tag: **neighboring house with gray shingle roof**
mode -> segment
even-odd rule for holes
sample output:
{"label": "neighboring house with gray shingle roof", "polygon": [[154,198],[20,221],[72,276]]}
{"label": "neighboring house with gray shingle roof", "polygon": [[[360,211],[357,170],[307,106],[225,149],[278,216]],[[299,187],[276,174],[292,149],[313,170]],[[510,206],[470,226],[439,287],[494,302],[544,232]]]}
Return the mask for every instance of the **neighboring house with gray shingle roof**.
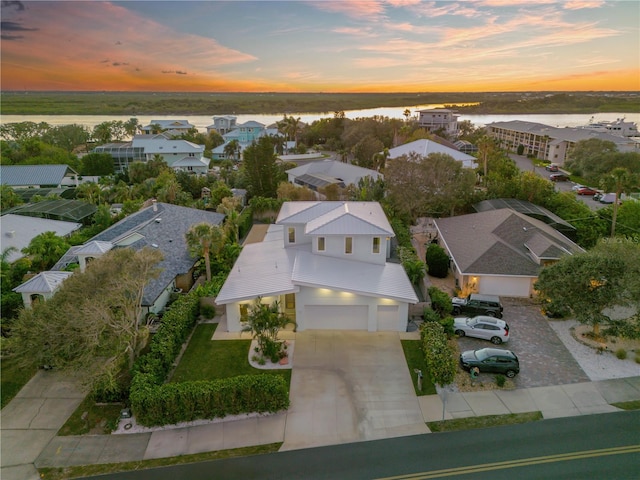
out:
{"label": "neighboring house with gray shingle roof", "polygon": [[86,264],[91,258],[96,258],[114,248],[132,248],[137,250],[147,247],[158,249],[163,253],[163,259],[158,266],[161,271],[159,277],[150,281],[145,288],[142,301],[143,313],[152,312],[156,313],[162,310],[168,301],[170,295],[176,288],[188,291],[194,283],[192,276],[194,267],[198,260],[189,254],[185,236],[188,230],[197,223],[206,222],[215,225],[220,225],[224,218],[223,214],[163,203],[156,203],[130,215],[94,237],[83,245],[72,247],[53,268],[63,268],[70,263]]}
{"label": "neighboring house with gray shingle roof", "polygon": [[451,259],[451,265],[456,281],[456,286],[462,289],[468,289],[477,293],[517,297],[528,297],[534,293],[533,285],[537,278],[542,267],[557,261],[563,256],[581,253],[583,249],[549,225],[526,215],[507,208],[434,220],[441,246],[446,250]]}
{"label": "neighboring house with gray shingle roof", "polygon": [[290,183],[301,186],[306,186],[316,191],[321,188],[331,184],[335,184],[343,188],[349,185],[358,185],[360,180],[369,177],[375,180],[383,178],[383,175],[374,170],[333,160],[322,160],[304,164],[286,171]]}
{"label": "neighboring house with gray shingle roof", "polygon": [[0,165],[0,183],[15,188],[43,187],[50,186],[61,187],[65,178],[73,179],[73,185],[78,186],[78,174],[72,168],[67,165]]}

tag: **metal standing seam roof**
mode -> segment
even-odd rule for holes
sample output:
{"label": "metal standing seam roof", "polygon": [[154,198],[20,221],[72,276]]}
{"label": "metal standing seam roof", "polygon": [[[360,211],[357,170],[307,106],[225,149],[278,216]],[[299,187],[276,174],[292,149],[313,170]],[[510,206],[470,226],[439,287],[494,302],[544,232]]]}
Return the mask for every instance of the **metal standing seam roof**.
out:
{"label": "metal standing seam roof", "polygon": [[462,162],[464,167],[471,168],[475,168],[477,165],[477,159],[472,156],[430,140],[422,139],[389,149],[389,159],[393,159],[407,154],[414,153],[425,157],[432,153],[441,153],[446,154],[458,161]]}
{"label": "metal standing seam roof", "polygon": [[114,248],[114,244],[110,242],[101,241],[97,241],[93,240],[81,246],[74,251],[75,255],[80,255],[78,254],[87,255],[98,255],[103,254],[109,251]]}
{"label": "metal standing seam roof", "polygon": [[[382,265],[314,254],[310,250],[311,244],[285,247],[283,236],[285,230],[283,224],[270,225],[262,243],[246,244],[216,299],[216,303],[223,304],[252,299],[261,296],[269,296],[297,292],[300,286],[324,288],[355,293],[360,295],[387,298],[410,303],[417,303],[418,299],[402,265],[390,263]],[[389,234],[393,232],[377,202],[285,202],[279,216],[283,223],[302,223],[302,219],[310,219],[320,214],[318,229],[328,228],[338,233],[337,224],[343,222],[351,227],[355,224],[362,234]],[[361,220],[369,216],[374,217],[378,225]],[[373,214],[377,207],[384,218]]]}
{"label": "metal standing seam roof", "polygon": [[418,299],[404,269],[401,264],[387,263],[382,265],[319,255],[304,251],[298,251],[292,274],[293,284],[349,292],[365,296],[386,298],[409,303],[417,303]]}
{"label": "metal standing seam roof", "polygon": [[74,273],[73,272],[59,271],[44,271],[46,272],[41,272],[24,283],[12,290],[18,293],[51,293],[55,292],[62,282]]}
{"label": "metal standing seam roof", "polygon": [[292,175],[300,179],[305,179],[307,174],[312,177],[338,179],[342,181],[346,184],[356,184],[360,179],[368,176],[374,179],[383,178],[383,175],[376,171],[358,166],[332,160],[323,160],[310,162],[285,171],[288,175]]}
{"label": "metal standing seam roof", "polygon": [[41,185],[59,185],[68,173],[72,175],[77,175],[77,173],[67,165],[0,165],[0,183],[12,186]]}
{"label": "metal standing seam roof", "polygon": [[2,237],[2,251],[9,247],[14,247],[19,251],[10,253],[6,259],[10,264],[25,255],[20,252],[23,248],[27,247],[34,237],[48,231],[52,231],[61,237],[66,236],[79,229],[82,225],[76,222],[68,222],[21,215],[9,214],[5,214],[0,217],[0,230]]}
{"label": "metal standing seam roof", "polygon": [[325,202],[303,201],[301,202],[284,202],[276,220],[276,224],[289,225],[305,225],[305,232],[312,235],[327,234],[370,234],[391,236],[395,235],[382,208],[378,202],[357,202],[331,201]]}
{"label": "metal standing seam roof", "polygon": [[186,156],[172,163],[172,168],[179,167],[203,167],[208,168],[209,164],[209,161],[203,157],[199,158],[195,157]]}

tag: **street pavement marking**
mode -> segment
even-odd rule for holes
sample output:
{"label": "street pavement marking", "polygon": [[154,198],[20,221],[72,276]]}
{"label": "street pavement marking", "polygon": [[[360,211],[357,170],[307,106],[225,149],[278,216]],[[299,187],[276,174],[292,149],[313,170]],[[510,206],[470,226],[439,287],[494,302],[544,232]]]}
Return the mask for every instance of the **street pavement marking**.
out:
{"label": "street pavement marking", "polygon": [[384,477],[376,480],[423,480],[458,475],[470,474],[487,471],[549,463],[597,457],[611,455],[635,453],[640,452],[640,445],[629,445],[631,446],[617,447],[594,450],[529,458],[525,459],[507,461],[453,468],[388,477]]}

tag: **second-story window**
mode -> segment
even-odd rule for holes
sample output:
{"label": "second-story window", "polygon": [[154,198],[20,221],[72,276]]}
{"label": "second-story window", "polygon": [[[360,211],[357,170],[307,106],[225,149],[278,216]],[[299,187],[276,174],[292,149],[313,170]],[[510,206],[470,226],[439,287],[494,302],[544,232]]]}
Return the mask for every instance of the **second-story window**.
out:
{"label": "second-story window", "polygon": [[320,251],[325,251],[325,237],[318,237],[317,250]]}
{"label": "second-story window", "polygon": [[373,237],[372,246],[372,253],[375,254],[379,254],[380,252],[380,237]]}
{"label": "second-story window", "polygon": [[289,227],[288,230],[288,239],[289,243],[295,243],[295,228],[293,227]]}
{"label": "second-story window", "polygon": [[345,240],[345,254],[352,254],[353,252],[353,238],[351,237],[346,237]]}

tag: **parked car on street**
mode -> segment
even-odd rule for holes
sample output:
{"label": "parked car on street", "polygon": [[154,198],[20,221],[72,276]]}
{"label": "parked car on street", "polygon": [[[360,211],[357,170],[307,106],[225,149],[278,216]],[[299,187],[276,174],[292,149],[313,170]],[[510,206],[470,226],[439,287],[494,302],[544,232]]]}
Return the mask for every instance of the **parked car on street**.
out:
{"label": "parked car on street", "polygon": [[590,187],[589,187],[584,186],[576,190],[577,195],[595,195],[597,192],[597,190]]}
{"label": "parked car on street", "polygon": [[562,181],[568,181],[570,177],[566,174],[562,173],[552,173],[549,177],[550,180],[555,182]]}
{"label": "parked car on street", "polygon": [[457,316],[464,315],[472,316],[477,315],[485,315],[493,317],[502,318],[503,307],[498,296],[477,294],[469,294],[466,298],[452,297],[453,314]]}
{"label": "parked car on street", "polygon": [[488,340],[497,345],[509,341],[509,326],[505,321],[488,316],[480,315],[473,317],[460,317],[454,319],[454,330],[455,334],[461,337],[466,336]]}
{"label": "parked car on street", "polygon": [[[615,202],[616,198],[616,194],[614,193],[607,193],[603,195],[599,198],[599,202],[605,204],[612,204]],[[621,201],[619,199],[618,204],[621,204]]]}
{"label": "parked car on street", "polygon": [[549,171],[550,172],[558,172],[559,170],[559,166],[553,163],[552,163],[550,164],[545,166],[545,170]]}
{"label": "parked car on street", "polygon": [[518,357],[512,351],[492,348],[482,348],[484,349],[466,351],[461,353],[459,361],[462,368],[468,371],[477,368],[479,372],[496,373],[503,374],[509,378],[513,378],[518,374],[520,370]]}

